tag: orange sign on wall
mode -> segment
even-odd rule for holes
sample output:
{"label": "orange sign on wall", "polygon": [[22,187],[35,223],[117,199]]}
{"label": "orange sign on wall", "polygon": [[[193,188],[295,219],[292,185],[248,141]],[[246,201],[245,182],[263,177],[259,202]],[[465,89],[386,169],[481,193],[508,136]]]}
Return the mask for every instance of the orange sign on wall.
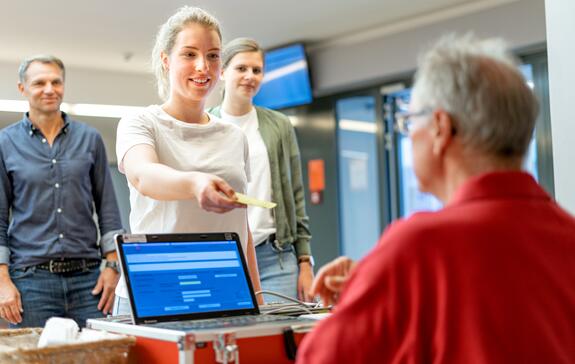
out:
{"label": "orange sign on wall", "polygon": [[319,192],[324,190],[325,188],[324,160],[320,159],[313,160],[308,160],[308,166],[309,188],[311,192]]}
{"label": "orange sign on wall", "polygon": [[313,160],[308,160],[308,183],[310,194],[312,204],[320,204],[322,201],[322,193],[325,188],[324,159],[317,159]]}

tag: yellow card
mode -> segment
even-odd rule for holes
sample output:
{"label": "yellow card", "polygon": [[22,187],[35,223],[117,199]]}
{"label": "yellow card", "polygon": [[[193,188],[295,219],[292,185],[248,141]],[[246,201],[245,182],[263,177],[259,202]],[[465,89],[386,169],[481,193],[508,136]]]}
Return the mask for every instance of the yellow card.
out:
{"label": "yellow card", "polygon": [[237,202],[248,205],[251,205],[269,209],[274,208],[277,204],[273,202],[266,201],[253,198],[240,193],[236,192]]}

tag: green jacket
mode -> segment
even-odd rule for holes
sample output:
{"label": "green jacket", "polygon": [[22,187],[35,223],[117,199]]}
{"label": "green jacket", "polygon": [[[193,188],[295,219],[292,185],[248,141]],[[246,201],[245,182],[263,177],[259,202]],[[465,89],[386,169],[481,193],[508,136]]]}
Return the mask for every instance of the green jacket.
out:
{"label": "green jacket", "polygon": [[[276,238],[280,245],[293,244],[298,257],[311,254],[310,242],[311,238],[309,226],[309,218],[306,213],[305,204],[305,194],[302,179],[301,161],[299,149],[294,129],[287,116],[281,113],[264,108],[256,107],[259,125],[259,131],[268,152],[271,173],[272,195],[273,201],[278,204],[273,210],[276,229]],[[207,110],[217,117],[221,117],[220,106]]]}

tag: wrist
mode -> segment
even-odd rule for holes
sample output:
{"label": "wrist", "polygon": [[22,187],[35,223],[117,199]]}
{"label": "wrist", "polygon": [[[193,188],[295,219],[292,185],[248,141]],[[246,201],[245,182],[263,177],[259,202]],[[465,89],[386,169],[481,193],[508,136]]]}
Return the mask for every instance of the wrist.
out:
{"label": "wrist", "polygon": [[314,261],[313,256],[309,255],[303,255],[298,257],[298,265],[301,267],[309,266],[310,268],[314,266]]}
{"label": "wrist", "polygon": [[0,280],[10,279],[9,271],[8,266],[7,264],[0,264]]}
{"label": "wrist", "polygon": [[104,254],[104,259],[107,261],[117,261],[117,253],[114,249],[113,251],[108,252]]}
{"label": "wrist", "polygon": [[191,198],[195,198],[198,199],[200,194],[200,189],[201,187],[199,181],[202,181],[202,178],[204,173],[195,171],[189,171],[191,172],[186,172],[186,176],[185,180],[187,184],[187,190],[191,197]]}
{"label": "wrist", "polygon": [[105,267],[113,270],[117,273],[120,273],[120,268],[117,260],[106,260]]}

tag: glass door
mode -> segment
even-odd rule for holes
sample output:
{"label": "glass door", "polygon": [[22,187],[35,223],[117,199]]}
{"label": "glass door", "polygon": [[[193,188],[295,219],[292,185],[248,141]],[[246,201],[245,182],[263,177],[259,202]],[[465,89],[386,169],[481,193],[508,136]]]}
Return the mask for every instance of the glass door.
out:
{"label": "glass door", "polygon": [[376,243],[381,233],[380,181],[379,174],[378,128],[375,96],[356,96],[336,100],[339,200],[341,250],[342,254],[357,259],[363,257]]}

